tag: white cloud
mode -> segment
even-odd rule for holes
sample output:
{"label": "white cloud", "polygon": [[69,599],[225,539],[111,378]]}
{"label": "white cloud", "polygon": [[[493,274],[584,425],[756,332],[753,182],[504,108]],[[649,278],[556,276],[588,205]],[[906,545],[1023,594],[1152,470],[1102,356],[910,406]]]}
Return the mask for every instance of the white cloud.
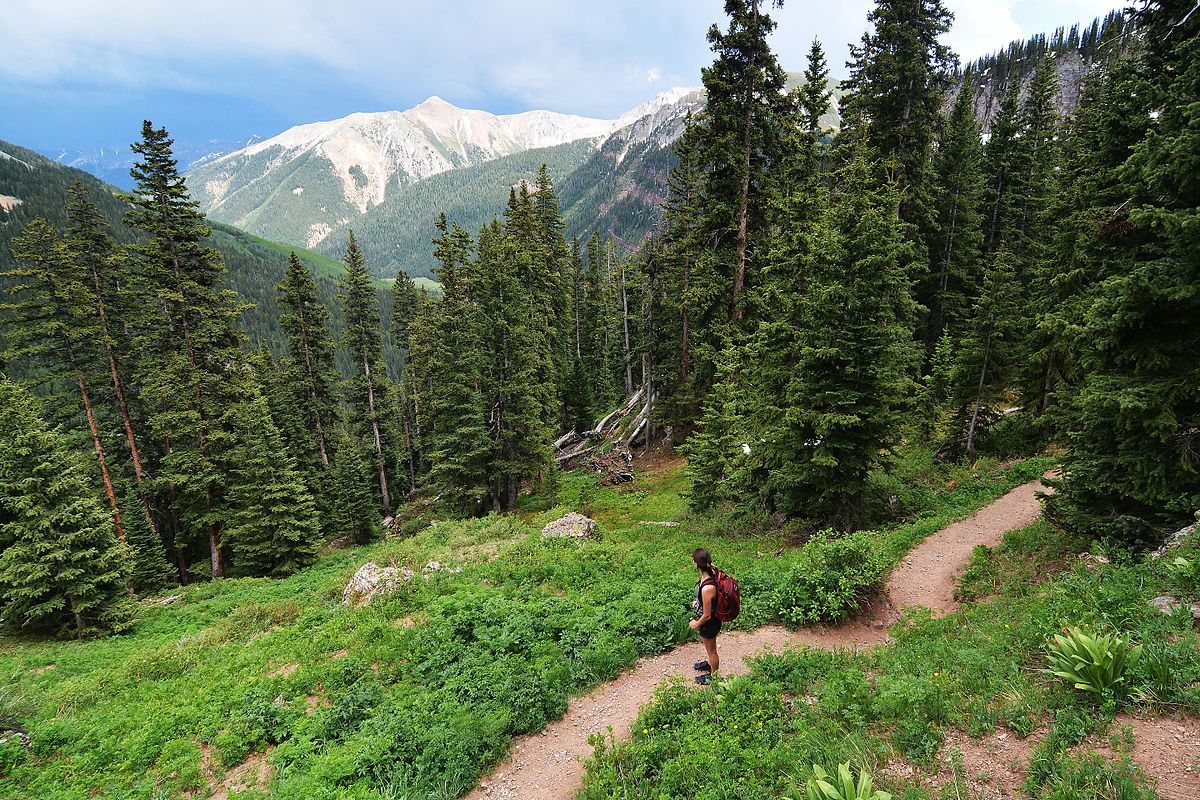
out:
{"label": "white cloud", "polygon": [[1007,45],[1010,41],[1027,37],[1029,33],[1014,19],[1013,10],[1016,0],[946,0],[946,5],[955,15],[954,26],[943,39],[960,57],[963,62],[967,62]]}
{"label": "white cloud", "polygon": [[[696,85],[700,68],[712,60],[704,35],[710,23],[723,22],[723,0],[607,0],[602,4],[552,0],[462,0],[438,3],[397,0],[210,0],[201,3],[165,0],[0,0],[4,55],[0,59],[0,86],[45,89],[182,91],[268,102],[280,87],[313,86],[313,91],[367,98],[379,108],[398,108],[437,93],[456,103],[490,106],[495,110],[542,107],[597,116],[614,116],[647,98],[647,86]],[[946,0],[958,19],[947,40],[966,60],[1004,46],[1010,39],[1087,19],[1106,10],[1108,3],[1095,0]],[[770,11],[780,25],[772,43],[786,69],[802,70],[811,39],[822,39],[833,74],[844,76],[848,42],[860,39],[872,0],[788,0],[782,9]]]}

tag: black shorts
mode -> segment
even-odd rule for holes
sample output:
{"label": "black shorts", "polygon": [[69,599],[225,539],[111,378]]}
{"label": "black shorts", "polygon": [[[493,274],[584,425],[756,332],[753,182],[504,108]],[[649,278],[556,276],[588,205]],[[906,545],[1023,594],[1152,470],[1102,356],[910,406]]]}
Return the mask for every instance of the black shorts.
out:
{"label": "black shorts", "polygon": [[718,634],[721,628],[722,622],[714,617],[710,619],[696,629],[698,633],[702,638],[709,639],[714,639]]}

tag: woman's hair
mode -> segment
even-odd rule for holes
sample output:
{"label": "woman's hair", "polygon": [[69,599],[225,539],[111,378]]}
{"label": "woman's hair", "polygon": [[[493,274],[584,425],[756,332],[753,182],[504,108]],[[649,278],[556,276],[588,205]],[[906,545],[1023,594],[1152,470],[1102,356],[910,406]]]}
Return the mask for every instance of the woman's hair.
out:
{"label": "woman's hair", "polygon": [[710,575],[714,575],[716,571],[712,563],[712,558],[710,552],[705,548],[696,548],[693,553],[693,560],[698,569]]}

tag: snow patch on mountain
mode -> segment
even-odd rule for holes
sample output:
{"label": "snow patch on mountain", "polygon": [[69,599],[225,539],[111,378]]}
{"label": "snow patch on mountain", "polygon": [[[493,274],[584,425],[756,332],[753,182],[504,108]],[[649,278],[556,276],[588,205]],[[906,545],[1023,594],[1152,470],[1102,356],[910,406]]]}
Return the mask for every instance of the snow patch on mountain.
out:
{"label": "snow patch on mountain", "polygon": [[22,160],[10,154],[0,150],[0,159],[13,161],[24,166],[33,172],[33,166]]}

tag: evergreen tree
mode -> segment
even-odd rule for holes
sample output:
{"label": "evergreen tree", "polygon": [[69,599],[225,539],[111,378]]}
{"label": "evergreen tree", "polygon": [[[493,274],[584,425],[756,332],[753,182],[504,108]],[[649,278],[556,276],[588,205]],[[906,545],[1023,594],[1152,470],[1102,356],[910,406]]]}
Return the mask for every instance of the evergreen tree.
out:
{"label": "evergreen tree", "polygon": [[227,494],[228,520],[226,535],[237,569],[244,574],[271,576],[287,575],[313,563],[318,555],[320,533],[316,507],[311,494],[298,473],[293,459],[287,454],[265,398],[260,396],[232,406],[227,410],[224,428],[230,432],[234,443],[227,450],[231,462],[228,469],[232,482]]}
{"label": "evergreen tree", "polygon": [[746,313],[746,290],[752,282],[752,272],[761,268],[757,250],[768,223],[766,178],[783,156],[787,134],[796,124],[794,105],[784,91],[787,76],[766,41],[776,23],[760,9],[760,0],[726,0],[725,11],[729,19],[728,31],[712,25],[707,38],[717,58],[701,74],[708,101],[698,148],[707,173],[704,186],[704,240],[715,248],[712,269],[705,269],[705,284],[696,286],[700,312],[695,322],[712,351],[718,349],[724,320],[739,321]]}
{"label": "evergreen tree", "polygon": [[804,292],[797,299],[797,357],[781,416],[755,449],[766,473],[760,491],[767,507],[844,528],[860,520],[870,471],[886,464],[888,452],[898,439],[903,410],[910,394],[917,353],[912,338],[915,311],[910,282],[903,267],[906,245],[895,217],[896,186],[878,186],[876,165],[868,158],[868,148],[860,141],[851,160],[836,175],[836,193],[813,234]]}
{"label": "evergreen tree", "polygon": [[218,253],[204,245],[210,231],[178,172],[168,133],[145,121],[141,141],[132,146],[140,158],[130,172],[137,182],[125,222],[148,236],[132,250],[139,269],[142,314],[131,322],[137,332],[132,343],[137,356],[136,372],[150,432],[161,443],[162,457],[154,483],[169,498],[174,545],[180,551],[194,541],[207,540],[213,578],[224,576],[222,494],[229,483],[216,442],[229,442],[220,435],[219,424],[226,407],[247,397],[251,387],[235,321],[244,309],[230,290],[220,288],[224,266]]}
{"label": "evergreen tree", "polygon": [[[1194,321],[1200,316],[1200,240],[1194,218],[1200,199],[1195,167],[1200,150],[1194,99],[1200,80],[1200,18],[1186,2],[1150,2],[1140,14],[1145,49],[1134,63],[1116,68],[1103,99],[1103,153],[1129,154],[1116,172],[1116,192],[1095,198],[1094,210],[1101,219],[1090,234],[1095,237],[1093,289],[1082,320],[1079,361],[1083,376],[1062,413],[1070,429],[1062,482],[1048,509],[1054,520],[1073,529],[1135,541],[1153,541],[1200,510],[1200,463],[1196,456],[1200,427],[1200,338]],[[1134,139],[1131,153],[1124,145]]]}
{"label": "evergreen tree", "polygon": [[148,595],[164,589],[176,582],[176,576],[167,560],[167,556],[161,537],[150,525],[151,516],[146,515],[144,500],[131,488],[125,492],[121,508],[128,549],[130,583],[139,594]]}
{"label": "evergreen tree", "polygon": [[292,388],[293,400],[297,405],[322,466],[327,467],[330,462],[327,428],[334,416],[335,398],[333,388],[336,377],[333,360],[334,346],[329,333],[329,312],[318,298],[315,281],[293,252],[289,258],[284,280],[278,287],[281,325],[288,338],[288,345],[291,361],[284,375]]}
{"label": "evergreen tree", "polygon": [[[469,235],[442,215],[437,224],[439,236],[435,241],[435,256],[440,262],[437,274],[443,288],[442,298],[437,302],[429,353],[430,388],[427,405],[434,424],[429,433],[430,479],[450,508],[470,514],[480,513],[492,491],[488,463],[492,448],[488,425],[488,410],[483,387],[491,384],[484,339],[484,319],[479,306],[477,272],[470,262],[471,246]],[[495,423],[498,429],[504,420],[498,418]]]}
{"label": "evergreen tree", "polygon": [[900,218],[911,226],[908,236],[925,235],[930,223],[930,181],[929,158],[945,90],[956,58],[940,40],[954,18],[940,0],[876,0],[875,8],[867,15],[871,28],[863,36],[860,44],[851,48],[850,77],[843,83],[844,95],[841,102],[843,122],[841,136],[849,143],[863,138],[878,154],[882,163],[891,170],[899,188],[896,210]]}
{"label": "evergreen tree", "polygon": [[[711,252],[705,245],[702,235],[703,194],[704,172],[700,147],[702,132],[697,121],[689,116],[682,134],[672,147],[677,161],[667,179],[668,196],[663,206],[664,227],[663,236],[665,284],[659,318],[663,330],[656,358],[661,376],[657,406],[661,421],[683,427],[689,426],[698,414],[701,390],[696,387],[712,384],[712,374],[697,375],[694,365],[693,344],[693,324],[701,310],[698,306],[693,277],[708,265]],[[589,245],[589,275],[599,271],[600,252],[598,235],[593,235]],[[588,285],[599,282],[594,277]]]}
{"label": "evergreen tree", "polygon": [[368,450],[361,437],[353,433],[349,421],[344,421],[339,428],[334,464],[331,473],[332,494],[334,498],[331,529],[340,537],[348,537],[356,544],[366,544],[379,538],[381,531],[377,499],[370,488],[375,476],[368,464]]}
{"label": "evergreen tree", "polygon": [[989,139],[984,149],[986,182],[984,196],[984,257],[992,258],[1004,238],[1017,224],[1022,193],[1025,187],[1022,151],[1019,140],[1020,128],[1019,80],[1014,79],[1010,83],[1001,102],[999,110],[991,126]]}
{"label": "evergreen tree", "polygon": [[[65,242],[68,254],[86,282],[89,278],[101,354],[100,372],[107,372],[112,388],[112,397],[121,420],[145,524],[154,538],[159,536],[157,523],[151,510],[149,493],[145,484],[147,474],[137,436],[127,380],[130,369],[131,347],[128,321],[131,316],[129,290],[133,283],[125,253],[116,246],[107,220],[98,207],[90,200],[82,183],[76,180],[68,189],[67,217],[69,225]],[[125,513],[125,522],[129,525],[138,525]]]}
{"label": "evergreen tree", "polygon": [[1020,352],[1022,328],[1020,311],[1022,300],[1015,267],[1015,259],[1007,248],[1002,246],[986,274],[966,332],[958,346],[952,378],[952,398],[958,410],[950,448],[973,460],[977,455],[979,438],[996,416],[996,406],[1009,386]]}
{"label": "evergreen tree", "polygon": [[382,364],[382,338],[376,291],[362,252],[351,229],[344,260],[347,270],[340,283],[339,297],[346,323],[342,336],[344,346],[351,357],[353,376],[347,383],[354,424],[371,438],[383,509],[390,512],[392,508],[381,430],[381,405],[387,377]]}
{"label": "evergreen tree", "polygon": [[40,383],[73,386],[84,414],[118,538],[124,543],[125,536],[105,449],[99,430],[90,384],[88,352],[102,334],[92,313],[94,298],[84,275],[70,256],[54,228],[41,217],[33,220],[12,244],[16,265],[0,275],[10,282],[9,293],[15,296],[14,302],[0,305],[0,312],[8,312],[8,358],[21,357],[31,359],[41,372]]}
{"label": "evergreen tree", "polygon": [[127,623],[129,610],[123,599],[126,589],[126,553],[115,536],[108,511],[92,491],[85,465],[58,429],[47,428],[33,399],[6,378],[0,378],[0,611],[7,623],[21,629],[69,632],[78,637],[97,629],[119,630]]}
{"label": "evergreen tree", "polygon": [[973,75],[968,69],[933,158],[933,211],[936,223],[930,239],[930,271],[920,295],[929,302],[929,317],[925,327],[925,342],[929,354],[945,335],[955,338],[962,333],[962,324],[969,311],[971,294],[978,283],[976,272],[983,240],[981,205],[984,185],[981,131],[973,111],[974,93]]}
{"label": "evergreen tree", "polygon": [[553,368],[549,344],[553,337],[531,291],[537,283],[530,275],[538,270],[533,251],[523,244],[527,241],[528,199],[523,192],[511,199],[503,229],[496,223],[483,231],[478,244],[478,263],[475,270],[479,287],[478,297],[485,328],[491,338],[487,364],[486,399],[494,446],[489,461],[493,507],[497,511],[512,511],[522,484],[527,480],[552,481],[552,424],[558,417],[558,407],[553,388],[544,378]]}

